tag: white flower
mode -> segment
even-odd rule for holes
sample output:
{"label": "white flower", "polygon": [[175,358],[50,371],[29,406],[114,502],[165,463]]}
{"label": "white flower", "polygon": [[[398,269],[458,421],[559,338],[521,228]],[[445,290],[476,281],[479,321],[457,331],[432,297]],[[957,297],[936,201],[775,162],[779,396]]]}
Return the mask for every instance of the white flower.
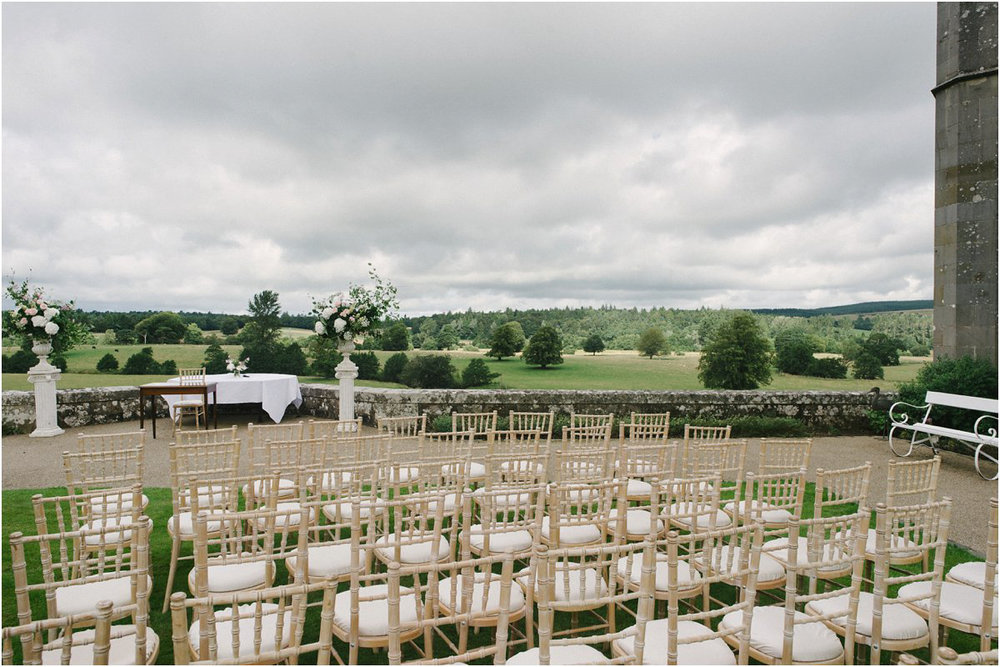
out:
{"label": "white flower", "polygon": [[44,327],[45,332],[50,335],[55,335],[59,330],[59,325],[53,322],[47,322]]}
{"label": "white flower", "polygon": [[31,318],[32,325],[39,328],[43,328],[48,321],[43,315],[36,315]]}
{"label": "white flower", "polygon": [[337,333],[341,333],[346,326],[347,322],[341,318],[337,318],[334,322],[334,328]]}
{"label": "white flower", "polygon": [[327,320],[335,314],[336,310],[332,307],[327,306],[322,312],[321,315],[322,319]]}
{"label": "white flower", "polygon": [[60,311],[56,308],[50,307],[43,312],[45,318],[50,320],[57,316]]}
{"label": "white flower", "polygon": [[319,335],[325,335],[327,330],[325,325],[321,322],[316,322],[315,327],[314,326],[315,332]]}

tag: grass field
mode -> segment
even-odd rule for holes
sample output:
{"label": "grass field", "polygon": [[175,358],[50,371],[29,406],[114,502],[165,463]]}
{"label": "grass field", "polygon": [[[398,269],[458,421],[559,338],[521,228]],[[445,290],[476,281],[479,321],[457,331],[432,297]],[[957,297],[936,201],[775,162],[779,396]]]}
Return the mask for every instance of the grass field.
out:
{"label": "grass field", "polygon": [[[632,390],[695,390],[703,388],[697,377],[698,352],[649,359],[634,352],[615,351],[594,356],[582,354],[567,355],[563,364],[545,369],[528,366],[516,357],[501,361],[486,359],[491,371],[501,374],[492,387],[507,389],[609,389]],[[59,387],[65,389],[104,386],[133,386],[144,383],[165,380],[168,376],[130,376],[96,373],[96,363],[107,353],[113,353],[122,367],[129,356],[142,350],[143,345],[88,345],[71,350],[66,356],[69,370],[60,377]],[[929,358],[902,357],[900,366],[885,368],[885,379],[880,381],[847,379],[839,380],[788,375],[776,373],[766,390],[867,390],[876,384],[885,390],[895,389],[899,383],[912,380],[919,369]],[[204,347],[193,345],[159,345],[151,345],[156,361],[174,360],[178,367],[199,367],[204,361]],[[32,388],[25,375],[3,373],[2,389],[28,391]],[[483,358],[483,353],[452,351],[447,353],[460,373],[472,358]],[[360,380],[358,386],[403,387],[397,384]],[[336,380],[302,375],[300,381],[330,383]],[[232,357],[239,353],[240,345],[222,346]],[[438,354],[443,352],[408,351],[407,355]],[[394,353],[377,351],[381,363]],[[11,354],[15,349],[4,347],[4,354]]]}

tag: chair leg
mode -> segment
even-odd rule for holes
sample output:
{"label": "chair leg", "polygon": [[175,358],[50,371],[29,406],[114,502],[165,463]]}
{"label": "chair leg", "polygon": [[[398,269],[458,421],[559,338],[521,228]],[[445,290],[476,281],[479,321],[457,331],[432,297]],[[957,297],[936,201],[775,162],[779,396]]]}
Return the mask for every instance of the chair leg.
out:
{"label": "chair leg", "polygon": [[179,558],[181,541],[178,537],[172,537],[171,558],[168,574],[168,580],[167,580],[162,613],[166,613],[169,608],[169,603]]}

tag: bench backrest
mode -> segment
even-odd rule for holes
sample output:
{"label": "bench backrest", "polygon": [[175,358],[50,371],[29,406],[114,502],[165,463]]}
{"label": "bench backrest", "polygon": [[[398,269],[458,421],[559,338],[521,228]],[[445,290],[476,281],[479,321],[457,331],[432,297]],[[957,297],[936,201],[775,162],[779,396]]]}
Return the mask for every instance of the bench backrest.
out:
{"label": "bench backrest", "polygon": [[997,414],[999,401],[995,399],[972,397],[941,392],[927,391],[925,400],[927,404],[939,405],[943,406],[966,409],[988,413]]}

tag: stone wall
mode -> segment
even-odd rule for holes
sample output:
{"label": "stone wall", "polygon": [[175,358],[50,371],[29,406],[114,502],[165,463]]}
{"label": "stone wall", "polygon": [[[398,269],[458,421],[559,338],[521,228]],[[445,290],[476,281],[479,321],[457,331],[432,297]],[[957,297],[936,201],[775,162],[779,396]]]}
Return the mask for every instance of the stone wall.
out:
{"label": "stone wall", "polygon": [[[431,417],[456,411],[473,412],[497,410],[503,416],[509,411],[554,411],[558,413],[613,413],[625,417],[631,412],[671,412],[673,420],[704,418],[724,419],[743,416],[786,417],[798,419],[817,432],[863,433],[869,429],[866,413],[870,399],[867,392],[821,391],[621,391],[573,390],[441,390],[358,388],[355,395],[356,412],[366,423],[374,425],[378,417],[427,414]],[[91,389],[61,390],[57,392],[58,422],[64,428],[137,419],[140,413],[137,387],[108,387]],[[288,416],[312,416],[322,418],[336,418],[338,413],[338,387],[320,384],[302,384],[303,403],[299,410],[289,407]],[[30,432],[34,426],[33,393],[8,391],[2,393],[3,433]],[[166,403],[157,399],[157,416],[166,416]]]}

